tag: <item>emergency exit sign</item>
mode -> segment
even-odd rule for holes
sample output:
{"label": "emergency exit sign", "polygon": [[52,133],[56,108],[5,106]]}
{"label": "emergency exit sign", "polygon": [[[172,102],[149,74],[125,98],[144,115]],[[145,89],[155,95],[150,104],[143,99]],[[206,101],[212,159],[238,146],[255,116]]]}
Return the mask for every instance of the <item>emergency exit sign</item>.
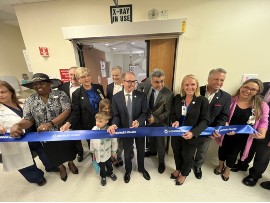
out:
{"label": "emergency exit sign", "polygon": [[132,22],[132,6],[131,4],[129,5],[124,5],[114,6],[110,6],[110,9],[111,23],[129,22]]}

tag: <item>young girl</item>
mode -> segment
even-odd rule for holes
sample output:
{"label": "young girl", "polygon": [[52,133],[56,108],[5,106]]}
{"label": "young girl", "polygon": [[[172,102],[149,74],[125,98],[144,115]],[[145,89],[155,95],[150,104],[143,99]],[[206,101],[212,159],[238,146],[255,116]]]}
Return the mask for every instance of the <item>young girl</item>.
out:
{"label": "young girl", "polygon": [[[104,186],[106,185],[106,176],[111,178],[114,182],[117,178],[115,174],[113,174],[113,169],[112,165],[111,158],[112,157],[116,158],[117,144],[117,138],[102,138],[100,139],[91,139],[90,144],[90,152],[94,154],[94,160],[98,163],[100,167],[101,185]],[[102,112],[98,112],[95,116],[96,120],[96,126],[94,126],[92,130],[105,130],[109,127],[107,125],[109,121],[110,117],[110,116],[107,112],[101,111]]]}
{"label": "young girl", "polygon": [[[117,154],[117,158],[112,158],[112,162],[115,167],[123,166],[123,161],[121,157],[123,150],[122,142],[121,138],[117,138],[118,145]],[[112,116],[111,101],[109,99],[105,98],[106,99],[102,99],[99,103],[99,113],[100,111],[104,111],[106,112],[111,116]],[[110,118],[108,125],[110,125],[111,121],[111,119]]]}

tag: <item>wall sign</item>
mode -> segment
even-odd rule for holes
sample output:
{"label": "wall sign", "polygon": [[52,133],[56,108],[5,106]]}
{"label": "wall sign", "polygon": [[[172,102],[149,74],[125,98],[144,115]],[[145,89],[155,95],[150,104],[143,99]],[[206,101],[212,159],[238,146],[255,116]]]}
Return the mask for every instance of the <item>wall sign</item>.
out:
{"label": "wall sign", "polygon": [[61,80],[64,84],[64,82],[69,82],[70,79],[69,74],[69,69],[59,69],[60,73]]}
{"label": "wall sign", "polygon": [[132,5],[130,4],[128,5],[111,6],[110,5],[110,9],[111,23],[130,22],[132,22]]}
{"label": "wall sign", "polygon": [[40,55],[46,57],[48,57],[49,56],[48,47],[39,47]]}

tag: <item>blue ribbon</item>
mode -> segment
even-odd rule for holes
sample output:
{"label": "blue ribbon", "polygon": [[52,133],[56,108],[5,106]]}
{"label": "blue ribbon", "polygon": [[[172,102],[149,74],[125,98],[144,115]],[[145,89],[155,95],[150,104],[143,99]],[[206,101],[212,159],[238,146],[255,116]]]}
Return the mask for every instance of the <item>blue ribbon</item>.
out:
{"label": "blue ribbon", "polygon": [[[74,140],[96,139],[105,138],[133,137],[156,136],[181,136],[192,128],[189,126],[182,126],[177,128],[169,127],[150,127],[128,128],[118,128],[115,134],[111,135],[105,130],[83,130],[67,131],[63,132],[59,131],[35,132],[32,132],[25,134],[19,138],[13,138],[9,136],[9,132],[0,137],[0,142],[40,142],[51,141]],[[237,133],[246,134],[252,134],[256,132],[251,126],[247,125],[232,125],[230,126],[209,127],[202,132],[200,136],[207,136],[211,135],[215,131],[223,135],[233,131]]]}

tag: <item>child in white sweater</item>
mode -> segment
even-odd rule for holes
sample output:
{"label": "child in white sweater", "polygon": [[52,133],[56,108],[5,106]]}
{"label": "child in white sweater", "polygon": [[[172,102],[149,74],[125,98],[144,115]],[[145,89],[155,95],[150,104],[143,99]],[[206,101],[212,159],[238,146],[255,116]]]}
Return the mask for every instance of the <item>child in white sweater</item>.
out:
{"label": "child in white sweater", "polygon": [[[101,185],[104,186],[106,185],[106,176],[111,178],[114,182],[117,178],[116,176],[117,175],[113,174],[113,170],[111,158],[112,157],[116,158],[117,156],[116,152],[118,147],[117,140],[117,138],[102,138],[100,139],[91,139],[90,144],[90,152],[94,154],[94,160],[98,163],[100,167]],[[95,116],[96,120],[96,126],[94,126],[92,130],[105,130],[108,128],[107,124],[110,118],[109,114],[103,111],[100,111],[102,112],[98,112]]]}

